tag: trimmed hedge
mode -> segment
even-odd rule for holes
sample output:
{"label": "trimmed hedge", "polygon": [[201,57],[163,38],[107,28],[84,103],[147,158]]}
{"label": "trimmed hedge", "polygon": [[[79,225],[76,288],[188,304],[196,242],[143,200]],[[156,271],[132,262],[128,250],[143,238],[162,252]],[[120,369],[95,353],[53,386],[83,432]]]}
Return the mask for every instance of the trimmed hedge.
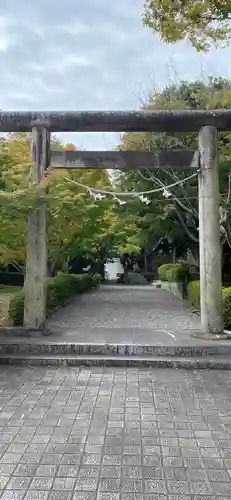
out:
{"label": "trimmed hedge", "polygon": [[[223,307],[224,323],[224,327],[228,329],[231,328],[231,287],[227,287],[229,288],[223,288],[222,292],[223,300]],[[188,284],[188,299],[192,307],[199,311],[200,309],[200,281],[193,281]]]}
{"label": "trimmed hedge", "polygon": [[[64,273],[52,278],[48,278],[47,283],[47,315],[51,314],[55,309],[63,305],[67,299],[76,294],[80,294],[95,287],[99,284],[99,276],[97,275],[81,274],[83,275],[65,274]],[[11,298],[9,308],[8,316],[14,326],[23,324],[24,306],[24,292],[23,290]]]}
{"label": "trimmed hedge", "polygon": [[192,266],[188,263],[182,263],[172,264],[171,263],[162,265],[158,268],[158,276],[161,281],[176,282],[183,282],[188,280],[190,275],[190,269]]}

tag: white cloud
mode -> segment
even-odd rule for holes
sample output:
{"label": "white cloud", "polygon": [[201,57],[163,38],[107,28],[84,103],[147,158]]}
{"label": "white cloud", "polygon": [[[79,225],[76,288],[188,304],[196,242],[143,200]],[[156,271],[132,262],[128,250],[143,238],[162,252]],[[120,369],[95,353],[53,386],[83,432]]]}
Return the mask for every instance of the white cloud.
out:
{"label": "white cloud", "polygon": [[[199,56],[184,43],[167,46],[159,42],[149,30],[142,27],[141,16],[144,0],[117,0],[113,3],[106,0],[58,0],[54,2],[46,0],[1,0],[0,5],[0,80],[1,108],[7,110],[26,110],[35,109],[39,110],[130,109],[139,107],[139,97],[134,89],[145,95],[155,84],[158,88],[176,78],[191,79],[200,76],[202,65],[205,74],[221,74],[230,75],[230,68],[226,69],[226,61],[229,60],[230,50],[213,52],[206,56]],[[118,141],[118,134],[96,134],[78,134],[76,139],[72,133],[65,139],[75,141],[85,148],[101,149],[109,146]]]}
{"label": "white cloud", "polygon": [[8,46],[8,42],[6,38],[2,36],[0,36],[0,52],[2,52],[6,50]]}

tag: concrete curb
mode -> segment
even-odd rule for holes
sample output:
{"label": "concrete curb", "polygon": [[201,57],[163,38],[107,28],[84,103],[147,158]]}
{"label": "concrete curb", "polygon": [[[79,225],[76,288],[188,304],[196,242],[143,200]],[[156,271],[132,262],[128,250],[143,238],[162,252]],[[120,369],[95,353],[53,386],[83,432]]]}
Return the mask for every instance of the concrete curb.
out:
{"label": "concrete curb", "polygon": [[5,355],[34,356],[75,356],[84,355],[92,358],[96,356],[131,357],[148,357],[178,357],[182,358],[191,357],[222,357],[231,356],[231,343],[223,344],[212,343],[207,345],[203,344],[187,345],[166,345],[132,344],[98,343],[84,343],[62,342],[54,342],[50,341],[46,342],[9,342],[5,341],[0,344],[0,357]]}
{"label": "concrete curb", "polygon": [[107,356],[109,357],[99,356],[90,357],[82,356],[25,356],[14,355],[10,356],[0,356],[0,365],[31,366],[57,366],[64,367],[69,366],[84,367],[86,366],[91,367],[95,366],[106,367],[132,367],[155,368],[168,368],[194,370],[231,370],[231,359],[229,358],[210,357],[202,358],[191,358],[149,357],[119,357]]}

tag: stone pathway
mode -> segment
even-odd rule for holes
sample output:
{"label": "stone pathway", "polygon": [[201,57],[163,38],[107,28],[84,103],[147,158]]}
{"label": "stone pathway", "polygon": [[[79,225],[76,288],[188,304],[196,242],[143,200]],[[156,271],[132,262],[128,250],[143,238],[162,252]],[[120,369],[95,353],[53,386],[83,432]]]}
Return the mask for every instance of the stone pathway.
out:
{"label": "stone pathway", "polygon": [[53,332],[56,329],[62,329],[68,342],[89,342],[96,341],[100,342],[151,343],[158,344],[180,342],[185,341],[192,333],[200,330],[200,319],[198,315],[192,313],[187,303],[164,290],[147,287],[102,286],[99,290],[75,298],[65,307],[56,312],[47,323]]}
{"label": "stone pathway", "polygon": [[231,372],[205,371],[122,369],[103,369],[53,368],[0,367],[0,500],[188,500],[225,500],[231,498]]}

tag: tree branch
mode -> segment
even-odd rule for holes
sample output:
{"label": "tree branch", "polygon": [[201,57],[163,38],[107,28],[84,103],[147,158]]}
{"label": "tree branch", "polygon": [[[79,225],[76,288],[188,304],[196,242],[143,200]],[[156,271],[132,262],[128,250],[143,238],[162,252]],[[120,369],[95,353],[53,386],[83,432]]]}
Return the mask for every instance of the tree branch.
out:
{"label": "tree branch", "polygon": [[226,218],[226,228],[225,226],[226,233],[226,239],[229,246],[231,249],[231,230],[228,218]]}
{"label": "tree branch", "polygon": [[[188,207],[183,203],[180,201],[178,197],[174,194],[175,199],[181,208],[185,211],[191,213],[192,216],[198,217],[198,213],[197,212],[193,207],[191,203],[189,201],[190,207]],[[170,176],[172,180],[180,181],[178,180],[180,180],[178,176],[174,173],[174,174],[169,171],[163,170],[166,174]],[[187,191],[181,186],[183,192],[187,197]]]}
{"label": "tree branch", "polygon": [[200,242],[199,241],[199,238],[197,237],[193,234],[191,232],[188,228],[182,216],[178,210],[177,207],[175,207],[176,213],[180,223],[183,229],[190,239],[196,243]]}

